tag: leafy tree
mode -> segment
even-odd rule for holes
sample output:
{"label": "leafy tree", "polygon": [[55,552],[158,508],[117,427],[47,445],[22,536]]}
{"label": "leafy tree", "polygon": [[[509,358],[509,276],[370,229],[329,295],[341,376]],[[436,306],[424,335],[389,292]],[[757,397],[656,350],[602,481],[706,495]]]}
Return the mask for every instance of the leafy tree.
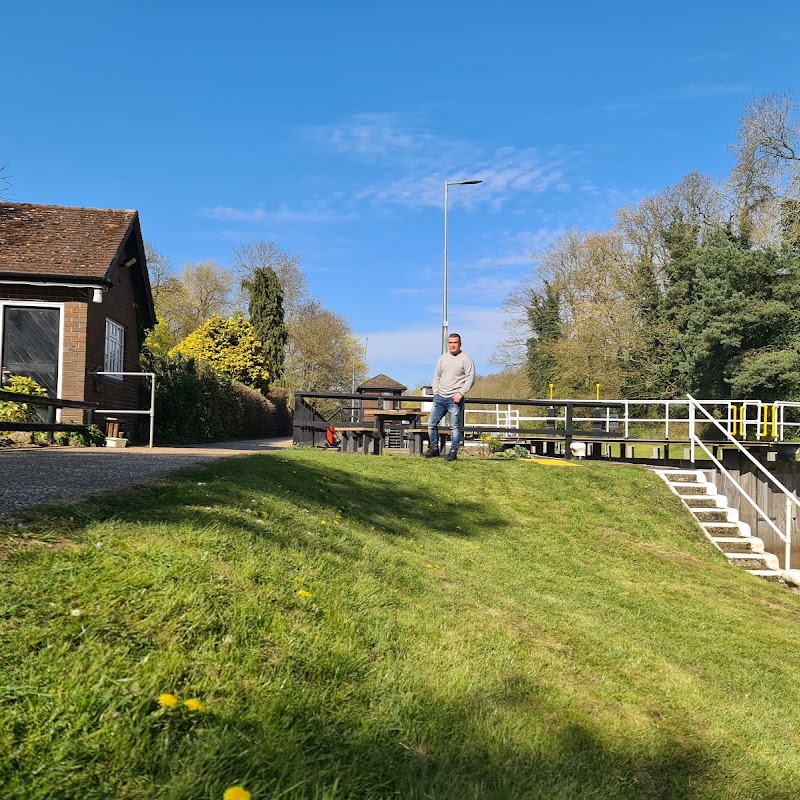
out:
{"label": "leafy tree", "polygon": [[285,374],[282,382],[290,391],[349,392],[354,370],[358,381],[364,378],[366,371],[361,344],[353,334],[345,318],[323,307],[316,301],[308,301],[300,309],[299,317],[302,321],[291,330],[288,342]]}
{"label": "leafy tree", "polygon": [[250,320],[256,335],[263,345],[266,368],[272,381],[277,381],[283,374],[288,333],[284,320],[283,297],[281,286],[273,269],[269,267],[256,269],[251,280],[246,281],[245,285],[249,292],[249,312]]}
{"label": "leafy tree", "polygon": [[554,380],[557,365],[552,345],[562,336],[560,313],[560,300],[559,293],[550,282],[545,281],[542,293],[533,293],[527,312],[529,327],[532,334],[528,341],[526,366],[529,384],[534,396],[546,397],[549,386]]}
{"label": "leafy tree", "polygon": [[722,231],[709,230],[699,242],[696,227],[677,220],[664,235],[672,255],[665,270],[667,279],[661,303],[660,314],[669,332],[667,342],[651,339],[652,355],[662,357],[662,373],[668,386],[706,398],[723,399],[739,395],[770,401],[800,396],[800,382],[798,378],[800,339],[800,267],[797,256],[789,250],[778,251],[768,248],[753,248],[747,239]]}
{"label": "leafy tree", "polygon": [[200,327],[170,351],[170,355],[181,355],[193,358],[210,366],[222,375],[260,390],[267,390],[269,378],[262,345],[249,321],[239,313],[227,319],[214,315]]}
{"label": "leafy tree", "polygon": [[[179,276],[172,275],[164,267],[163,256],[156,254],[157,265],[154,301],[157,317],[163,320],[166,330],[162,327],[158,335],[159,342],[167,342],[170,348],[175,346],[214,315],[228,316],[233,308],[232,295],[234,277],[231,271],[210,260],[197,263],[187,262],[183,267]],[[163,346],[153,343],[152,336],[145,342],[149,348],[162,347],[158,352],[163,352]]]}

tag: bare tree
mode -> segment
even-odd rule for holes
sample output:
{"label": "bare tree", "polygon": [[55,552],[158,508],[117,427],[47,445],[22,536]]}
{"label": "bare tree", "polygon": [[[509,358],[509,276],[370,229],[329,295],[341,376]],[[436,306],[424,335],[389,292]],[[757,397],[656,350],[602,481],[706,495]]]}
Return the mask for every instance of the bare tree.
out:
{"label": "bare tree", "polygon": [[277,276],[283,292],[283,305],[286,322],[290,324],[294,320],[301,305],[308,301],[309,295],[306,279],[298,256],[288,251],[281,250],[273,241],[257,241],[243,244],[233,250],[234,257],[230,267],[238,283],[235,303],[238,307],[246,309],[249,297],[244,287],[251,281],[256,269],[272,269]]}
{"label": "bare tree", "polygon": [[7,172],[9,166],[8,162],[0,166],[0,199],[3,199],[7,190],[11,186],[10,177]]}
{"label": "bare tree", "polygon": [[737,143],[733,146],[736,162],[731,177],[731,184],[738,203],[740,230],[744,233],[763,232],[764,227],[780,228],[784,200],[800,200],[800,105],[796,96],[789,91],[752,98],[739,122]]}
{"label": "bare tree", "polygon": [[157,250],[152,243],[146,241],[144,244],[148,272],[154,303],[157,303],[160,291],[172,275],[171,259]]}

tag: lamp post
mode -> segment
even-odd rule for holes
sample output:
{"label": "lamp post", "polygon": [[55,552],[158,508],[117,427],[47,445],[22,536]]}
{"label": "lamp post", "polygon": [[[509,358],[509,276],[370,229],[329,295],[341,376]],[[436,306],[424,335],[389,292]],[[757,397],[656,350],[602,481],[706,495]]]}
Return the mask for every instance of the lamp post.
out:
{"label": "lamp post", "polygon": [[445,182],[444,211],[444,258],[443,281],[443,301],[442,324],[442,335],[441,350],[442,354],[447,353],[448,327],[448,262],[447,237],[448,188],[452,185],[473,185],[482,183],[482,180],[466,180],[462,181]]}

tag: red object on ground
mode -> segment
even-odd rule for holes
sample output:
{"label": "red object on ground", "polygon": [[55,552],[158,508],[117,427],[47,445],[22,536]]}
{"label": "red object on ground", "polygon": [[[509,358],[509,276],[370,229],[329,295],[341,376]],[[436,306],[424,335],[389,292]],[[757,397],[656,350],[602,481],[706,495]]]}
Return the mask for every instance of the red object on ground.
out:
{"label": "red object on ground", "polygon": [[335,443],[335,430],[333,426],[328,426],[326,432],[326,439],[329,446],[333,447]]}

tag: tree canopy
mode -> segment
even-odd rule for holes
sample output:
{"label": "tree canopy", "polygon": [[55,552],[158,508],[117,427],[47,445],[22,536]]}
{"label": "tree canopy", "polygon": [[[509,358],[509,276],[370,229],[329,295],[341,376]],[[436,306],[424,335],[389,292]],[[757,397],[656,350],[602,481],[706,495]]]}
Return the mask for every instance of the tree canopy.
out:
{"label": "tree canopy", "polygon": [[744,112],[733,149],[736,162],[727,181],[690,171],[679,183],[618,211],[616,224],[608,231],[568,231],[535,256],[532,273],[507,300],[509,337],[494,356],[502,367],[526,372],[532,394],[542,397],[551,381],[560,395],[590,396],[599,382],[606,397],[678,397],[690,392],[708,399],[742,398],[800,400],[800,105],[795,95],[784,93],[753,99]]}
{"label": "tree canopy", "polygon": [[170,355],[181,354],[207,364],[223,375],[259,390],[266,390],[270,378],[266,365],[262,344],[256,335],[252,325],[240,313],[226,319],[217,315],[213,316],[170,351]]}

